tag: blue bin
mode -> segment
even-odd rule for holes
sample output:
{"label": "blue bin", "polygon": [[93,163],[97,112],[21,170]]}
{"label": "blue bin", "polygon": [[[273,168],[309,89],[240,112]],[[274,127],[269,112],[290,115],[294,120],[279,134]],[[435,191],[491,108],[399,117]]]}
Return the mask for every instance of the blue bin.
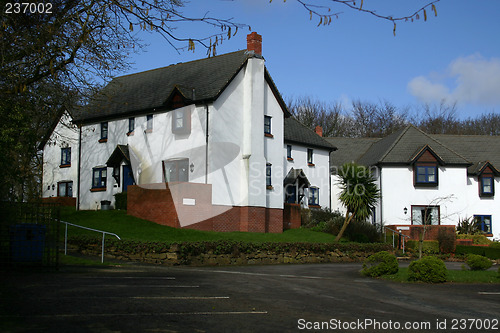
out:
{"label": "blue bin", "polygon": [[31,224],[18,224],[10,226],[11,257],[13,262],[42,262],[45,243],[46,232],[47,228],[45,225]]}

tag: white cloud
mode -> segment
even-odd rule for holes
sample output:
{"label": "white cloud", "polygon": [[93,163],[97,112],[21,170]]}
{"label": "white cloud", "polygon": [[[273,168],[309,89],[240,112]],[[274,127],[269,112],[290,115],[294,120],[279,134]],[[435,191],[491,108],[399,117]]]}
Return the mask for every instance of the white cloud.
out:
{"label": "white cloud", "polygon": [[[500,58],[496,58],[486,59],[479,55],[473,55],[466,57],[461,57],[451,62],[447,69],[438,75],[428,75],[428,77],[420,76],[413,79],[408,83],[408,89],[411,94],[423,102],[439,102],[444,99],[450,102],[455,102],[469,104],[474,104],[484,106],[500,106]],[[455,83],[452,86],[450,80]]]}

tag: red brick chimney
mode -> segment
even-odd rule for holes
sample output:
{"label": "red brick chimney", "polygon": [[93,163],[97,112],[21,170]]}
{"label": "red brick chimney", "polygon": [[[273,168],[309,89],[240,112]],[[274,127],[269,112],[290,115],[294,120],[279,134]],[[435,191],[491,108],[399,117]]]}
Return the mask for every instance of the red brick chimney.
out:
{"label": "red brick chimney", "polygon": [[251,32],[253,33],[247,35],[247,50],[249,51],[253,51],[258,55],[262,55],[262,36],[256,33],[257,32]]}
{"label": "red brick chimney", "polygon": [[323,135],[323,130],[321,126],[316,126],[315,129],[316,134],[322,137]]}

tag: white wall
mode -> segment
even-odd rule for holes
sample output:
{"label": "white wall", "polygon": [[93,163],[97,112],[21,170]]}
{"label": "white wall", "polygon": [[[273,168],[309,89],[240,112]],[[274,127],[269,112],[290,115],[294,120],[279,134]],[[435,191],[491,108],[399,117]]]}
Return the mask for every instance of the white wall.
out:
{"label": "white wall", "polygon": [[[287,175],[291,168],[298,169],[302,169],[309,181],[311,186],[319,188],[319,202],[321,207],[326,208],[330,208],[331,203],[330,196],[330,184],[329,151],[317,148],[290,143],[285,143],[282,152],[282,157],[284,161],[285,168],[283,178]],[[313,162],[314,166],[309,166],[307,160],[307,152],[308,148],[313,148]],[[292,155],[293,161],[287,160],[287,146],[288,144],[292,145]],[[309,190],[306,188],[303,203],[305,207],[308,207]],[[284,201],[284,193],[282,197]]]}
{"label": "white wall", "polygon": [[[55,128],[45,146],[43,152],[43,168],[42,191],[42,197],[56,197],[58,192],[58,182],[73,181],[73,197],[76,197],[77,185],[76,181],[77,177],[78,163],[78,128],[71,124],[71,118],[66,111],[62,116],[58,124]],[[71,147],[71,167],[60,168],[61,160],[61,148]]]}

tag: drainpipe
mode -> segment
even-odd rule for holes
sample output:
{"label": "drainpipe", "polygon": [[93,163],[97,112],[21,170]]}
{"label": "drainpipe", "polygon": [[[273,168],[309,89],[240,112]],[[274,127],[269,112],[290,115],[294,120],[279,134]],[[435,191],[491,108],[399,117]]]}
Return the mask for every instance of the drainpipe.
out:
{"label": "drainpipe", "polygon": [[205,104],[206,114],[206,143],[205,152],[206,156],[205,165],[205,184],[208,184],[208,167],[209,163],[208,159],[209,153],[209,108],[208,104]]}
{"label": "drainpipe", "polygon": [[79,127],[79,131],[78,150],[78,159],[77,178],[77,205],[76,210],[79,211],[80,209],[80,192],[81,172],[81,155],[82,151],[81,147],[82,141],[82,126],[81,124],[77,127]]}
{"label": "drainpipe", "polygon": [[379,175],[379,181],[380,199],[380,216],[381,218],[380,221],[381,226],[383,222],[383,203],[382,186],[382,169],[379,165],[378,169]]}

